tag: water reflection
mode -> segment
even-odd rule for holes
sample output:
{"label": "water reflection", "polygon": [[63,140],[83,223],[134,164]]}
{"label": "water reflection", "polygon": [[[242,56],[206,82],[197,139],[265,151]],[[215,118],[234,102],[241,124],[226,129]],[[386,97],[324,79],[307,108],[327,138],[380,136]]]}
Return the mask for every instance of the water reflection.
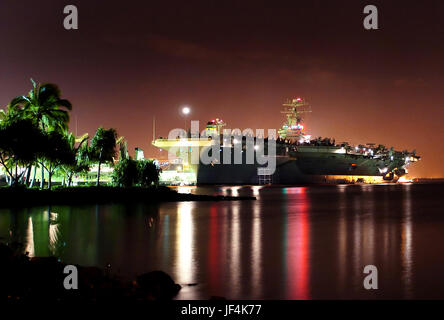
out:
{"label": "water reflection", "polygon": [[252,231],[252,236],[251,251],[252,255],[251,260],[252,271],[251,274],[252,290],[256,295],[260,297],[262,293],[262,243],[262,220],[260,214],[260,206],[259,202],[255,202],[253,206]]}
{"label": "water reflection", "polygon": [[288,208],[287,236],[287,273],[288,277],[287,282],[287,291],[289,299],[309,299],[309,285],[310,277],[309,273],[310,263],[310,226],[308,213],[309,207],[307,192],[307,187],[301,188],[287,188],[286,192],[287,198],[286,200]]}
{"label": "water reflection", "polygon": [[178,207],[177,213],[176,234],[175,255],[176,253],[176,269],[175,273],[177,276],[177,282],[186,284],[193,283],[194,279],[193,269],[194,265],[194,225],[194,220],[192,217],[192,211],[195,204],[194,202],[181,202]]}
{"label": "water reflection", "polygon": [[344,287],[346,274],[346,270],[347,246],[347,226],[346,219],[347,203],[345,200],[345,190],[344,186],[338,186],[339,192],[339,217],[338,221],[339,225],[337,235],[338,233],[338,250],[337,259],[338,263],[337,267],[338,273],[338,280],[336,284],[340,292],[343,292],[345,288]]}
{"label": "water reflection", "polygon": [[403,272],[403,281],[405,289],[405,294],[406,298],[412,298],[412,266],[413,262],[412,255],[412,215],[411,192],[411,184],[405,184],[403,189],[405,196],[403,203],[404,209],[404,215],[402,225],[402,239],[401,252]]}
{"label": "water reflection", "polygon": [[30,258],[35,256],[35,252],[34,237],[33,226],[32,217],[28,217],[28,223],[26,235],[25,246],[25,252],[27,252]]}
{"label": "water reflection", "polygon": [[[57,254],[57,250],[59,242],[59,225],[57,222],[58,213],[50,212],[49,215],[50,215],[49,232],[49,248],[52,254],[55,255]],[[48,213],[44,212],[45,216]]]}
{"label": "water reflection", "polygon": [[[441,274],[444,252],[441,244],[444,237],[438,230],[444,227],[444,218],[439,210],[440,202],[444,195],[436,196],[436,187],[416,185],[388,186],[358,186],[270,188],[259,186],[193,188],[192,192],[249,195],[259,196],[257,201],[180,202],[157,205],[130,204],[126,205],[111,205],[38,207],[20,210],[0,210],[0,237],[8,241],[20,241],[31,256],[44,256],[55,255],[65,262],[103,267],[109,263],[112,267],[112,272],[132,280],[136,275],[153,270],[165,270],[180,284],[196,283],[196,286],[184,286],[179,295],[180,299],[206,299],[214,295],[230,299],[245,298],[249,299],[378,298],[444,297],[444,278]],[[378,266],[380,290],[376,293],[362,289],[363,269],[368,263]]]}
{"label": "water reflection", "polygon": [[241,270],[241,266],[240,262],[242,245],[240,232],[241,232],[240,220],[239,213],[239,205],[235,205],[230,209],[232,210],[231,214],[230,233],[229,232],[230,238],[229,271],[230,278],[231,288],[230,296],[238,296],[240,287]]}
{"label": "water reflection", "polygon": [[221,226],[217,205],[213,204],[210,209],[210,216],[209,229],[208,240],[209,244],[208,255],[208,264],[209,278],[210,292],[216,291],[220,284],[219,280],[221,275],[220,274],[221,265],[220,267],[221,251],[220,244],[219,242],[220,234],[219,230]]}
{"label": "water reflection", "polygon": [[362,256],[361,251],[364,246],[361,242],[363,240],[361,232],[361,216],[362,212],[360,210],[360,204],[359,200],[356,196],[353,200],[353,206],[354,210],[353,215],[353,240],[352,253],[353,265],[352,270],[353,280],[354,286],[358,287],[360,280],[358,276],[362,273]]}
{"label": "water reflection", "polygon": [[161,269],[165,269],[167,267],[169,254],[170,246],[170,231],[169,233],[170,225],[170,216],[167,214],[162,217],[161,223],[163,227],[163,231],[162,252],[162,256],[163,268]]}

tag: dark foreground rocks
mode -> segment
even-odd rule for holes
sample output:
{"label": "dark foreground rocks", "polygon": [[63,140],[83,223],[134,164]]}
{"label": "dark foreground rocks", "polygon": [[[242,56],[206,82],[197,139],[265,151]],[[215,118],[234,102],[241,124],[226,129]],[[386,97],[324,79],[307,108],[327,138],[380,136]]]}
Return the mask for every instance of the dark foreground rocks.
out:
{"label": "dark foreground rocks", "polygon": [[137,282],[139,289],[140,294],[150,299],[159,300],[169,300],[175,297],[181,288],[181,286],[175,283],[171,277],[167,273],[160,271],[155,271],[143,274],[137,277]]}
{"label": "dark foreground rocks", "polygon": [[64,286],[64,281],[68,275],[64,273],[65,265],[53,257],[43,258],[31,258],[22,253],[22,246],[16,243],[7,245],[0,243],[0,301],[17,302],[42,302],[47,303],[56,302],[104,302],[109,303],[113,301],[120,302],[131,302],[155,300],[171,300],[176,296],[181,287],[173,281],[172,277],[161,271],[154,271],[139,276],[136,281],[125,281],[111,274],[106,270],[94,267],[86,267],[76,266],[78,273],[78,289],[67,290]]}

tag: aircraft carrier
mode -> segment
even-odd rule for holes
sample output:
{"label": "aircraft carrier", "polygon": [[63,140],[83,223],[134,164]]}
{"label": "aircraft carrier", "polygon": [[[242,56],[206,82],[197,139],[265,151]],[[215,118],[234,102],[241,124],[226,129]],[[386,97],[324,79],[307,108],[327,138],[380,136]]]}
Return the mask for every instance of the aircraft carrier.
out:
{"label": "aircraft carrier", "polygon": [[[305,132],[303,117],[305,113],[312,111],[304,98],[294,98],[284,103],[282,112],[285,116],[285,122],[279,130],[277,137],[253,137],[254,145],[254,161],[248,161],[248,139],[244,136],[232,135],[228,142],[226,136],[221,133],[225,124],[221,119],[215,119],[207,123],[205,132],[199,135],[198,143],[189,132],[187,137],[175,139],[157,139],[152,143],[157,147],[167,149],[175,149],[176,155],[181,158],[179,150],[197,148],[200,154],[214,152],[214,148],[210,151],[218,141],[218,149],[220,153],[216,161],[192,163],[189,155],[182,157],[183,169],[195,172],[197,184],[228,184],[232,185],[247,184],[280,184],[291,185],[317,183],[367,183],[396,182],[408,172],[407,167],[412,163],[417,161],[421,158],[416,155],[416,151],[396,151],[381,144],[369,143],[353,146],[346,142],[337,143],[334,139],[326,138],[313,138]],[[259,151],[265,156],[274,157],[275,169],[269,171],[258,156]],[[270,153],[268,149],[268,139],[273,139],[274,152]],[[259,138],[263,141],[264,150],[258,150],[256,143]]]}

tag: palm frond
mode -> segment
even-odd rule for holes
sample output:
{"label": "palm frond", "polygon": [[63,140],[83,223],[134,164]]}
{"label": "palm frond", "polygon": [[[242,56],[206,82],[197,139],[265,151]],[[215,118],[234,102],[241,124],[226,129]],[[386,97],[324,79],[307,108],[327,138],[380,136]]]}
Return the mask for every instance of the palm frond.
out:
{"label": "palm frond", "polygon": [[61,94],[60,90],[57,85],[49,83],[44,83],[46,84],[41,85],[39,89],[39,99],[40,103],[44,104],[48,104],[48,102],[52,99],[56,101],[61,99],[60,98]]}
{"label": "palm frond", "polygon": [[61,99],[56,102],[58,103],[56,103],[58,107],[64,107],[69,110],[72,110],[72,106],[71,102],[65,99]]}
{"label": "palm frond", "polygon": [[29,105],[31,102],[29,98],[25,96],[18,96],[11,100],[10,104],[8,105],[12,107],[23,106]]}

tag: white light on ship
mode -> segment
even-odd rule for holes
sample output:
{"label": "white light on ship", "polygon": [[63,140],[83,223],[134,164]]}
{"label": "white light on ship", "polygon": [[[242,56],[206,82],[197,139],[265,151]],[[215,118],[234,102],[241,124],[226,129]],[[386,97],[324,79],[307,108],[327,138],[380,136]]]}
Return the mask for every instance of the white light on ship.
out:
{"label": "white light on ship", "polygon": [[259,150],[260,148],[260,146],[259,145],[255,145],[254,148],[255,150]]}

